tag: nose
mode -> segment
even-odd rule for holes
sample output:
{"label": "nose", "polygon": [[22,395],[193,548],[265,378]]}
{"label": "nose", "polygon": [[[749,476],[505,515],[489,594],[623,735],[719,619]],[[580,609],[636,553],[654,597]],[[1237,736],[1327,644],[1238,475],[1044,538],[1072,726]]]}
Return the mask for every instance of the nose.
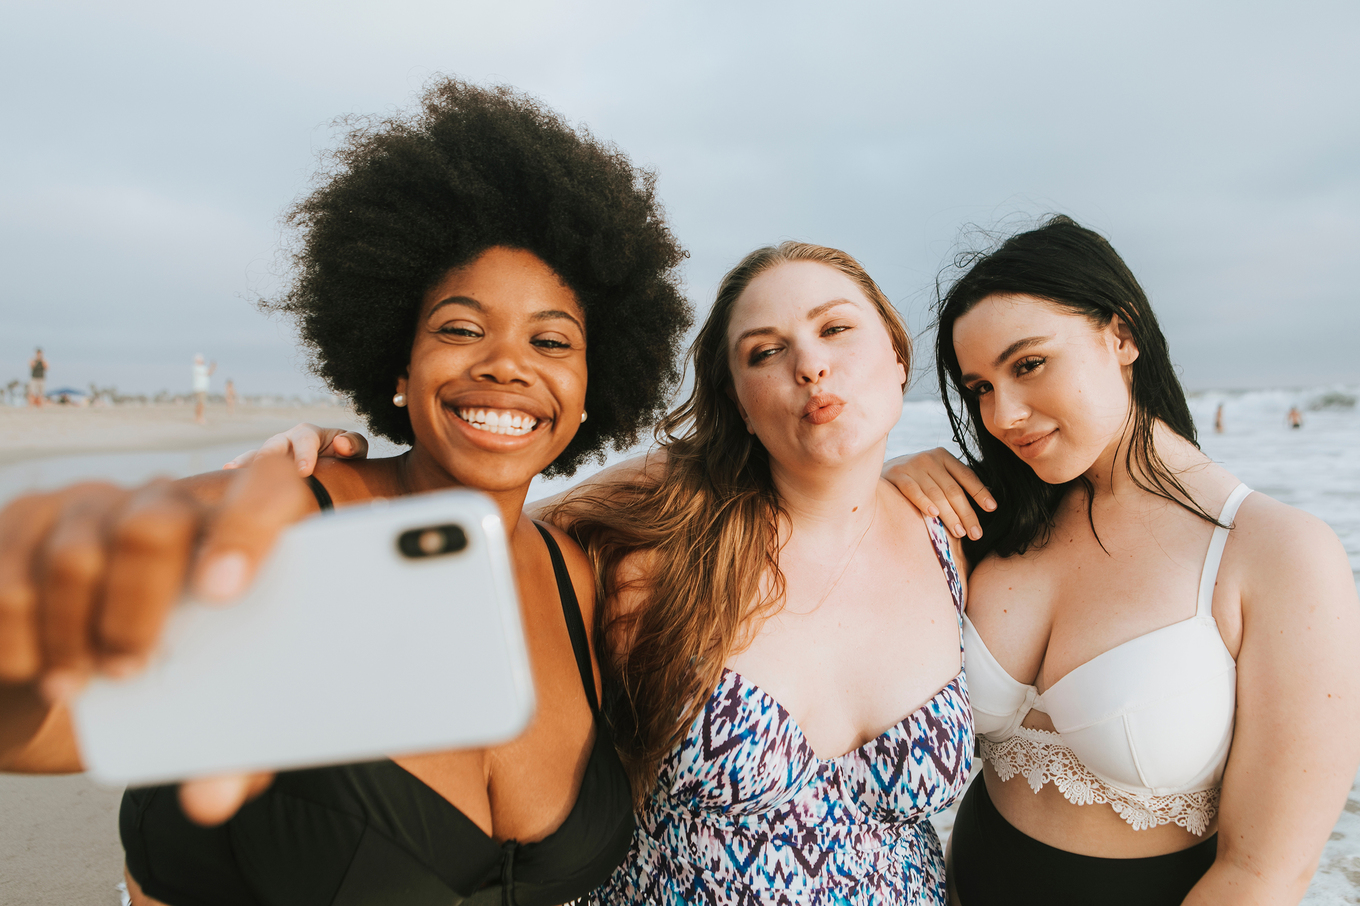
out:
{"label": "nose", "polygon": [[795,379],[800,384],[816,384],[828,375],[830,363],[823,351],[815,345],[810,348],[803,348],[798,350],[795,359]]}
{"label": "nose", "polygon": [[488,381],[500,384],[519,384],[527,386],[532,383],[533,373],[526,360],[528,351],[524,343],[517,343],[510,339],[499,340],[488,337],[489,342],[482,344],[483,357],[473,365],[473,379]]}
{"label": "nose", "polygon": [[1020,395],[1008,389],[994,387],[993,391],[984,398],[990,409],[988,421],[993,425],[997,432],[1002,432],[1021,425],[1028,417],[1030,412]]}

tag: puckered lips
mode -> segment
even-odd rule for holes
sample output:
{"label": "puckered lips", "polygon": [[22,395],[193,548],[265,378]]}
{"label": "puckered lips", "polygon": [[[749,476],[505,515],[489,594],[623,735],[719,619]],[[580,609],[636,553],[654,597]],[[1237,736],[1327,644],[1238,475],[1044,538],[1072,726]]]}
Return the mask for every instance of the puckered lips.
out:
{"label": "puckered lips", "polygon": [[1056,435],[1058,429],[1052,428],[1047,430],[1033,431],[1009,439],[1009,444],[1019,456],[1025,459],[1032,459],[1040,455],[1050,447],[1052,440]]}
{"label": "puckered lips", "polygon": [[802,419],[816,425],[821,425],[829,423],[838,417],[845,407],[845,402],[834,394],[826,393],[818,393],[811,397],[805,405],[803,411]]}
{"label": "puckered lips", "polygon": [[454,423],[471,442],[488,450],[508,450],[517,449],[531,442],[534,437],[550,429],[555,419],[537,402],[513,395],[481,394],[466,394],[442,402],[444,410],[450,414]]}

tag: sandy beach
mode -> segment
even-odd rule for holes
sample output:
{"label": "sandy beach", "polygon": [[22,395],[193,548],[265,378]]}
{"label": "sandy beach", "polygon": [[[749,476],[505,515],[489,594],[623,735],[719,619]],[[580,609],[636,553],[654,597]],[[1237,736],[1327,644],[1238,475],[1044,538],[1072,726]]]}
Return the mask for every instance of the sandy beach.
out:
{"label": "sandy beach", "polygon": [[[135,483],[155,474],[186,475],[211,469],[277,431],[305,420],[328,426],[360,427],[351,412],[339,407],[241,408],[230,418],[222,407],[208,409],[208,426],[194,425],[191,406],[84,409],[50,407],[39,410],[0,407],[0,503],[25,490],[58,486],[77,479],[100,477]],[[1360,582],[1360,473],[1353,452],[1360,443],[1360,411],[1353,405],[1334,408],[1307,406],[1320,392],[1281,390],[1199,395],[1190,402],[1199,425],[1208,427],[1220,402],[1225,408],[1226,431],[1201,435],[1205,450],[1255,489],[1323,518],[1341,536]],[[117,812],[121,791],[98,787],[84,777],[0,777],[0,906],[74,906],[114,906],[120,901],[115,887],[121,878],[122,852],[117,833]],[[1360,785],[1357,781],[1326,846],[1304,906],[1360,903]],[[949,443],[949,429],[938,402],[909,401],[889,440],[889,456]],[[1287,407],[1303,404],[1307,420],[1303,431],[1288,430],[1281,418]],[[541,483],[530,498],[560,490],[570,479]],[[932,819],[944,837],[952,823],[952,811]],[[376,443],[375,455],[393,452],[391,444]],[[1350,397],[1360,395],[1360,388],[1346,388]]]}
{"label": "sandy beach", "polygon": [[358,427],[359,423],[348,409],[334,406],[260,407],[238,406],[234,414],[228,415],[225,406],[207,407],[207,425],[195,424],[192,405],[81,407],[50,405],[39,408],[0,406],[0,467],[28,460],[68,455],[155,450],[183,450],[234,443],[249,444],[305,420],[330,426]]}

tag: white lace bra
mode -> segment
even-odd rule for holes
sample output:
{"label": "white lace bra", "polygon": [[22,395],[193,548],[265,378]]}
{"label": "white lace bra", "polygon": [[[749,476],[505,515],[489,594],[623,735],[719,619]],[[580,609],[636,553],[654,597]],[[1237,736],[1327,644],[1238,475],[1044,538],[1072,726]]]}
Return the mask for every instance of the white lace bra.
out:
{"label": "white lace bra", "polygon": [[[1036,792],[1049,781],[1076,804],[1108,803],[1137,830],[1171,822],[1202,835],[1217,811],[1218,793],[1233,733],[1236,669],[1211,613],[1213,592],[1228,530],[1215,528],[1203,567],[1195,616],[1128,641],[1075,668],[1040,695],[1034,686],[1017,681],[997,662],[965,614],[963,632],[970,697],[982,755],[1004,780],[1022,774]],[[1229,525],[1250,489],[1240,484],[1225,502],[1218,520]],[[1057,733],[1020,727],[1031,709],[1047,713]]]}

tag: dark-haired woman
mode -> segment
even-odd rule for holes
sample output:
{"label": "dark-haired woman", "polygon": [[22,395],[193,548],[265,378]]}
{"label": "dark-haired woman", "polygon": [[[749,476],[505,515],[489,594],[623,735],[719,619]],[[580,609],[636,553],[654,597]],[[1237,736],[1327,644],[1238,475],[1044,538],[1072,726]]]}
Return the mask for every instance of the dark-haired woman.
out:
{"label": "dark-haired woman", "polygon": [[949,411],[957,439],[998,503],[980,535],[966,496],[986,494],[978,480],[940,450],[891,473],[922,508],[937,507],[950,525],[970,524],[972,572],[964,638],[970,690],[984,772],[962,802],[950,844],[952,885],[961,904],[1294,904],[1302,897],[1360,764],[1360,608],[1347,558],[1335,535],[1319,520],[1247,488],[1203,454],[1162,334],[1139,283],[1105,239],[1063,216],[978,258],[941,299],[936,353],[942,394],[962,397],[963,412]]}
{"label": "dark-haired woman", "polygon": [[293,288],[277,307],[297,318],[318,374],[352,401],[377,432],[412,448],[394,459],[324,465],[307,488],[283,459],[266,458],[242,474],[226,472],[131,490],[85,485],[14,501],[0,515],[0,767],[13,771],[80,771],[65,700],[92,671],[124,675],[143,664],[187,575],[206,596],[227,599],[239,592],[283,525],[328,506],[457,486],[482,490],[498,502],[509,537],[539,709],[524,735],[508,743],[481,749],[407,755],[368,764],[215,780],[128,792],[120,820],[133,902],[192,906],[239,904],[558,904],[581,896],[607,878],[628,850],[633,824],[629,786],[598,708],[597,671],[589,629],[593,624],[594,578],[580,547],[521,512],[531,478],[542,472],[569,474],[586,457],[631,443],[664,404],[689,311],[675,284],[681,252],[665,226],[649,180],[615,150],[574,131],[533,101],[510,93],[443,81],[426,94],[420,114],[355,132],[339,155],[340,169],[293,212],[304,237]]}

